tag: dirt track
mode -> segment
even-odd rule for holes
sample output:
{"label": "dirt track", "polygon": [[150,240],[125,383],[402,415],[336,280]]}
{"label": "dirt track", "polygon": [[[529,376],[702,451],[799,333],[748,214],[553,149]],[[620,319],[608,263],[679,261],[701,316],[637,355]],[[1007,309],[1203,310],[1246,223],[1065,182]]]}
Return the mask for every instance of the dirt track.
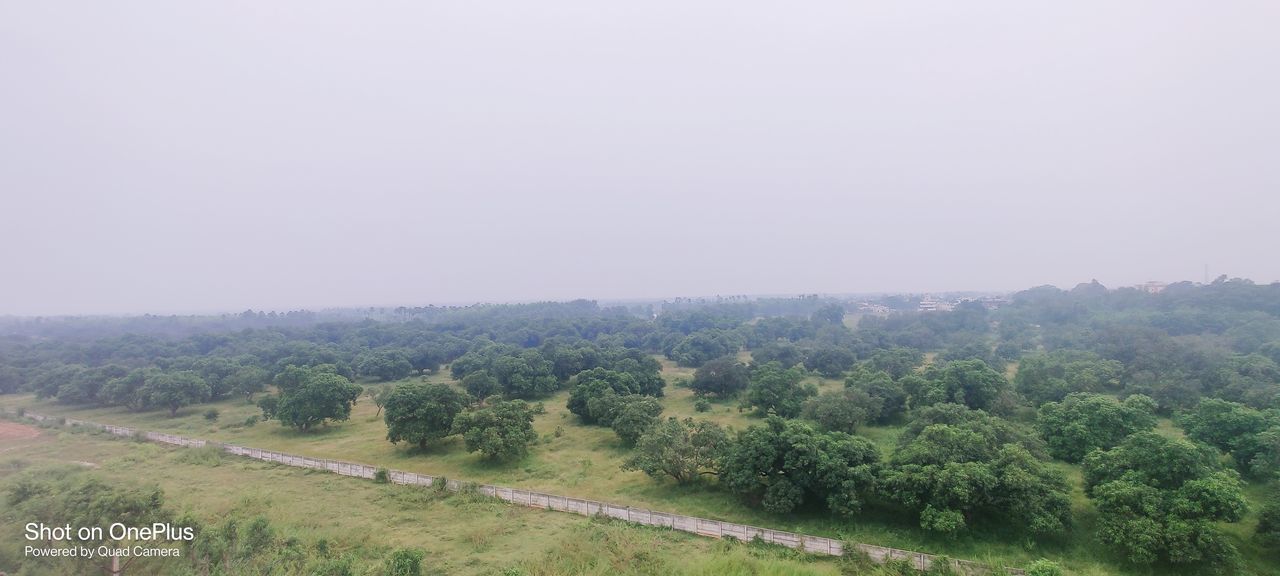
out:
{"label": "dirt track", "polygon": [[0,421],[0,440],[19,439],[28,439],[38,437],[41,431],[37,428],[12,422]]}

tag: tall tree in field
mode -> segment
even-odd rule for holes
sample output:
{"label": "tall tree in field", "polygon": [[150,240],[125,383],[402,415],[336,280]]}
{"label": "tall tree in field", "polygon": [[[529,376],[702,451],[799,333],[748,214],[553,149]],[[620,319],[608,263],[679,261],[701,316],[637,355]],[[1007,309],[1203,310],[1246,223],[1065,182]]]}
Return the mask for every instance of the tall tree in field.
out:
{"label": "tall tree in field", "polygon": [[859,510],[866,496],[874,487],[875,470],[879,455],[875,445],[866,439],[837,432],[818,433],[808,425],[774,416],[763,426],[753,426],[742,432],[728,445],[721,458],[719,475],[720,483],[768,511],[781,514],[789,513],[806,502],[821,501],[832,511],[843,514],[851,514]]}
{"label": "tall tree in field", "polygon": [[1155,401],[1143,395],[1132,395],[1121,403],[1107,396],[1085,393],[1072,393],[1060,402],[1050,402],[1041,406],[1035,426],[1047,444],[1049,453],[1053,456],[1068,462],[1079,463],[1091,450],[1112,448],[1135,432],[1150,430],[1156,426]]}
{"label": "tall tree in field", "polygon": [[1085,489],[1096,505],[1099,513],[1099,540],[1123,553],[1134,564],[1150,564],[1161,561],[1177,564],[1200,564],[1208,567],[1225,565],[1237,557],[1236,549],[1217,527],[1218,522],[1238,522],[1247,510],[1238,475],[1235,471],[1221,469],[1216,451],[1211,447],[1168,438],[1154,432],[1141,432],[1131,436],[1122,444],[1110,450],[1093,452],[1084,459]]}
{"label": "tall tree in field", "polygon": [[352,407],[364,389],[337,373],[333,364],[304,368],[290,365],[274,380],[280,391],[278,395],[265,398],[259,402],[267,418],[277,418],[283,425],[297,428],[305,431],[331,420],[341,421],[349,418]]}
{"label": "tall tree in field", "polygon": [[445,437],[452,433],[455,418],[468,404],[468,396],[446,384],[440,383],[427,384],[414,383],[397,386],[385,402],[385,421],[388,432],[388,440],[394,443],[404,440],[425,448],[429,441]]}
{"label": "tall tree in field", "polygon": [[170,417],[176,416],[178,410],[186,406],[207,400],[210,394],[209,386],[194,372],[188,371],[161,374],[147,381],[142,391],[147,396],[149,405],[163,407],[169,410]]}
{"label": "tall tree in field", "polygon": [[803,370],[796,367],[785,369],[778,363],[768,363],[751,371],[746,397],[747,404],[755,408],[761,414],[774,413],[785,418],[792,418],[799,415],[807,399],[817,394],[817,387],[811,383],[802,383],[806,376]]}
{"label": "tall tree in field", "polygon": [[658,423],[640,436],[633,455],[623,466],[623,470],[639,470],[654,478],[670,477],[680,484],[688,484],[705,475],[714,474],[717,467],[720,454],[729,441],[728,435],[719,425],[709,421],[678,420],[674,417]]}
{"label": "tall tree in field", "polygon": [[452,432],[462,435],[468,451],[481,453],[484,458],[496,460],[513,460],[524,456],[528,450],[528,446],[534,443],[538,437],[532,426],[535,411],[528,403],[518,400],[496,402],[489,406],[460,414],[454,419]]}
{"label": "tall tree in field", "polygon": [[690,387],[698,394],[726,397],[733,396],[747,387],[749,381],[748,368],[731,356],[725,356],[708,361],[696,370]]}

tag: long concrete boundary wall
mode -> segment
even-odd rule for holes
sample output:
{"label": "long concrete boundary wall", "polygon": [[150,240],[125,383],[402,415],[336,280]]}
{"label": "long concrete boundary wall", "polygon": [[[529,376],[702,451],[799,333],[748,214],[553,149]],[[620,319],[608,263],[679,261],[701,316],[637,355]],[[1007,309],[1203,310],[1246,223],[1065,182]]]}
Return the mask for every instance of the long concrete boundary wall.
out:
{"label": "long concrete boundary wall", "polygon": [[[600,515],[642,525],[661,527],[717,538],[731,537],[744,542],[757,539],[810,553],[839,556],[851,552],[864,554],[874,561],[882,563],[892,560],[907,560],[915,569],[926,570],[942,558],[928,554],[866,544],[846,544],[840,540],[781,531],[569,497],[498,486],[473,484],[453,479],[387,469],[387,480],[398,485],[434,486],[443,480],[445,489],[456,491],[469,489],[519,505],[589,516]],[[330,471],[341,475],[370,479],[375,478],[378,467],[349,462],[292,455],[283,453],[98,423],[69,418],[52,417],[27,411],[21,415],[32,420],[102,430],[115,435],[186,447],[216,446],[230,454],[296,467]],[[994,571],[989,566],[965,560],[947,559],[958,572],[973,575],[988,574]],[[1025,575],[1022,569],[1008,569],[1007,574]]]}

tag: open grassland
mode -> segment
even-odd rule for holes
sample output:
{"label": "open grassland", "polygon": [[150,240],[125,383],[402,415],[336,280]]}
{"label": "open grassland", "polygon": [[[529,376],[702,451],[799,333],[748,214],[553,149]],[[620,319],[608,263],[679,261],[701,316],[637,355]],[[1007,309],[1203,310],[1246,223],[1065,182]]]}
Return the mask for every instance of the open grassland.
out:
{"label": "open grassland", "polygon": [[[546,412],[533,422],[540,438],[528,457],[519,462],[503,464],[486,463],[476,454],[466,452],[460,438],[452,437],[424,449],[386,442],[384,425],[374,405],[365,398],[355,406],[350,420],[303,433],[269,421],[247,427],[245,420],[261,414],[257,407],[240,399],[188,408],[172,419],[162,412],[136,413],[114,408],[75,408],[22,396],[0,397],[0,404],[11,410],[20,406],[44,413],[165,432],[309,456],[346,460],[390,468],[554,493],[873,544],[945,555],[993,564],[1023,566],[1043,556],[1061,562],[1077,575],[1121,574],[1150,575],[1170,573],[1163,569],[1134,569],[1108,554],[1093,541],[1096,513],[1083,492],[1079,466],[1054,463],[1071,480],[1076,527],[1067,537],[1035,543],[1011,531],[988,527],[954,539],[930,535],[919,530],[913,517],[886,505],[869,507],[869,512],[849,520],[813,510],[780,517],[747,507],[732,495],[704,486],[678,486],[619,469],[629,453],[609,428],[582,425],[565,407],[567,390],[544,400]],[[693,370],[662,362],[669,385],[664,399],[664,416],[705,418],[739,430],[762,420],[738,408],[736,402],[715,402],[710,412],[696,412],[692,391],[673,383],[692,377]],[[1256,505],[1245,522],[1227,527],[1245,557],[1247,575],[1280,576],[1280,566],[1248,539],[1256,520]],[[237,475],[235,483],[226,477],[229,499],[263,489],[262,484],[281,474],[307,474],[273,469],[265,475]],[[878,445],[887,459],[902,430],[901,426],[869,427],[859,431]],[[200,415],[211,406],[221,411],[217,422],[207,421]],[[1161,423],[1160,432],[1173,435],[1181,432],[1166,420]],[[839,380],[819,381],[823,390],[842,387]],[[1260,503],[1264,492],[1259,488],[1248,491],[1252,502]],[[227,470],[262,467],[266,464],[236,463]],[[67,459],[60,446],[50,446],[51,456]],[[451,382],[444,372],[429,379]],[[369,542],[386,543],[388,538],[378,537]],[[352,482],[334,477],[328,482]],[[504,559],[494,552],[493,563]],[[305,514],[299,525],[308,526]]]}
{"label": "open grassland", "polygon": [[[509,505],[490,498],[372,482],[231,457],[212,450],[171,448],[92,433],[49,429],[36,438],[0,440],[0,492],[24,475],[47,476],[87,473],[122,485],[156,484],[165,490],[167,505],[180,513],[189,512],[201,522],[212,523],[227,517],[252,518],[262,514],[287,537],[303,543],[325,542],[331,553],[355,557],[355,574],[375,574],[392,548],[409,547],[426,551],[426,574],[756,574],[839,575],[841,561],[802,555],[776,547],[732,546],[686,534]],[[5,498],[0,501],[0,528],[0,570],[14,566],[21,553],[21,519],[11,518]],[[133,567],[130,574],[165,574],[175,567],[157,561]]]}

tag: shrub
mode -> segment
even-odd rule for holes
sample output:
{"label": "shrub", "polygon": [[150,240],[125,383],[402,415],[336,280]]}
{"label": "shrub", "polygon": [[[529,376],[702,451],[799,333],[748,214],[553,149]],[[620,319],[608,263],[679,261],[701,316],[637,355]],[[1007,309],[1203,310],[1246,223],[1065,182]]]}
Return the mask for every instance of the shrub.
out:
{"label": "shrub", "polygon": [[707,412],[711,410],[711,403],[705,398],[698,398],[694,404],[695,411],[700,412]]}
{"label": "shrub", "polygon": [[1027,567],[1026,572],[1026,576],[1064,576],[1065,573],[1062,568],[1058,563],[1045,559],[1041,559],[1036,561]]}
{"label": "shrub", "polygon": [[375,471],[373,479],[375,483],[385,484],[389,482],[389,471],[385,468],[379,468]]}
{"label": "shrub", "polygon": [[419,576],[421,573],[422,562],[424,557],[422,550],[402,548],[394,551],[386,562],[384,572],[385,576]]}
{"label": "shrub", "polygon": [[252,427],[256,425],[260,421],[260,417],[257,415],[252,415],[247,418],[243,423],[245,427]]}
{"label": "shrub", "polygon": [[217,421],[220,415],[219,411],[215,408],[210,408],[203,413],[203,417],[206,421],[215,422]]}

